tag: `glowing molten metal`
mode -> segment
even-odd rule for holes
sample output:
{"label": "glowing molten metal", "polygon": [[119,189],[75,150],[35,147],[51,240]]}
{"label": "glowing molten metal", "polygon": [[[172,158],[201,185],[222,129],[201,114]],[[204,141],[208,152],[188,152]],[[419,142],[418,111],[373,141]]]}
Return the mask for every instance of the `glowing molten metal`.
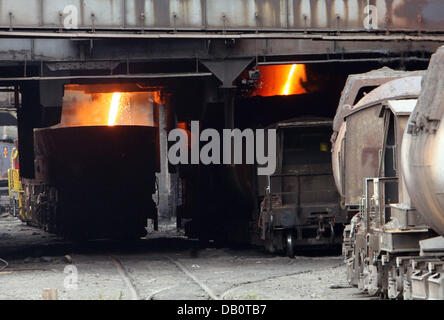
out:
{"label": "glowing molten metal", "polygon": [[117,116],[119,112],[120,107],[121,93],[113,93],[112,100],[111,100],[109,116],[108,122],[108,126],[114,126],[116,123]]}
{"label": "glowing molten metal", "polygon": [[297,67],[297,66],[295,63],[291,68],[289,73],[288,78],[283,91],[282,95],[289,95],[290,91],[291,85],[293,81],[294,74]]}
{"label": "glowing molten metal", "polygon": [[304,94],[308,91],[304,88],[303,83],[308,81],[306,67],[304,64],[293,64],[291,65],[285,65],[263,66],[259,67],[261,74],[261,86],[255,91],[253,95],[268,97],[281,95],[283,96]]}

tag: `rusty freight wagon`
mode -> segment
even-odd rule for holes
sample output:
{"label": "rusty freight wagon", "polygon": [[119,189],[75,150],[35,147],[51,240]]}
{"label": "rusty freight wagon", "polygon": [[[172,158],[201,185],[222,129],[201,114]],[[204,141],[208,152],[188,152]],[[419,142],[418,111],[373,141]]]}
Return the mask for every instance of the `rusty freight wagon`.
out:
{"label": "rusty freight wagon", "polygon": [[330,145],[330,138],[332,130],[332,121],[327,119],[309,118],[301,118],[280,122],[272,126],[277,132],[277,169],[275,174],[267,177],[265,198],[261,206],[261,215],[259,223],[262,238],[268,251],[284,250],[288,256],[293,257],[296,249],[311,248],[329,248],[340,245],[343,227],[347,220],[346,211],[341,208],[340,197],[336,189],[331,166]]}
{"label": "rusty freight wagon", "polygon": [[429,68],[423,76],[419,73],[387,82],[375,89],[353,106],[344,118],[343,126],[333,156],[342,159],[334,168],[337,177],[341,179],[338,184],[340,192],[344,195],[346,207],[356,214],[344,231],[343,253],[347,267],[348,281],[363,292],[391,299],[444,299],[444,267],[443,223],[443,125],[443,98],[444,87],[442,76],[444,65],[444,49],[442,46],[432,57]]}

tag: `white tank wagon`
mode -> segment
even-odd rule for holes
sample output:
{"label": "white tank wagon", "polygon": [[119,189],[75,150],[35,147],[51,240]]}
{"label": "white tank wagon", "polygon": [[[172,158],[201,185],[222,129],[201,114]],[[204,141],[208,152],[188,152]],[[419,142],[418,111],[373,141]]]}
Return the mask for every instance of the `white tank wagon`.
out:
{"label": "white tank wagon", "polygon": [[424,86],[416,108],[411,117],[405,136],[402,150],[402,171],[406,181],[406,185],[416,207],[430,226],[439,234],[444,235],[444,76],[444,46],[433,56],[430,66],[429,71],[424,78]]}
{"label": "white tank wagon", "polygon": [[420,246],[420,257],[411,261],[412,270],[411,281],[413,298],[422,299],[444,299],[444,237],[444,178],[444,79],[443,75],[444,69],[444,47],[441,47],[432,57],[428,71],[423,80],[423,88],[416,107],[410,118],[404,137],[402,148],[402,172],[409,193],[415,206],[424,220],[440,236],[421,241]]}

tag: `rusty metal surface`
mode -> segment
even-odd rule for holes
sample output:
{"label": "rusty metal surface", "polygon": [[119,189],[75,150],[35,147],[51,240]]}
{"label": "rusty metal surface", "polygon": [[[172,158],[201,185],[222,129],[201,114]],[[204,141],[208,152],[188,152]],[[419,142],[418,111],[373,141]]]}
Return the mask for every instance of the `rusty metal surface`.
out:
{"label": "rusty metal surface", "polygon": [[105,29],[122,30],[152,30],[161,29],[184,30],[286,30],[290,29],[311,30],[344,30],[355,31],[364,29],[365,8],[369,3],[377,8],[378,29],[385,30],[440,31],[444,29],[443,15],[444,9],[440,0],[326,0],[158,0],[2,0],[0,4],[0,26],[9,29],[27,28],[46,29],[59,29],[65,18],[64,8],[68,5],[73,5],[77,8],[79,17],[79,28],[95,30]]}
{"label": "rusty metal surface", "polygon": [[444,234],[444,138],[444,103],[443,99],[444,87],[443,75],[444,69],[444,47],[441,47],[433,56],[428,70],[424,78],[424,87],[415,110],[410,119],[405,135],[402,148],[402,172],[406,182],[407,188],[415,206],[428,224],[440,235]]}
{"label": "rusty metal surface", "polygon": [[380,111],[377,105],[373,107],[365,109],[351,115],[347,119],[347,131],[345,143],[346,152],[344,161],[345,177],[344,184],[346,205],[353,206],[359,205],[362,196],[364,191],[363,186],[364,177],[378,177],[379,151],[382,147],[384,122],[379,116]]}
{"label": "rusty metal surface", "polygon": [[357,206],[363,193],[363,177],[378,177],[379,153],[382,148],[384,123],[383,119],[379,116],[382,104],[388,100],[409,99],[413,99],[417,98],[421,91],[421,76],[412,76],[390,81],[380,86],[368,94],[357,103],[346,117],[345,149],[346,149],[345,159],[343,164],[336,176],[344,174],[340,172],[345,171],[344,186],[340,185],[345,190],[344,194],[347,205]]}
{"label": "rusty metal surface", "polygon": [[336,33],[330,36],[329,31],[323,31],[308,33],[302,30],[271,31],[263,30],[253,32],[249,30],[234,30],[231,32],[222,32],[215,30],[210,30],[179,32],[158,31],[138,33],[131,32],[127,32],[124,28],[122,32],[113,32],[109,31],[97,32],[84,31],[70,32],[54,32],[50,30],[38,31],[23,30],[19,31],[0,31],[0,38],[23,38],[40,39],[44,38],[53,39],[76,39],[81,40],[90,39],[94,40],[105,39],[185,39],[223,39],[232,40],[251,39],[260,40],[273,39],[277,40],[280,39],[330,41],[342,41],[346,42],[361,41],[377,41],[386,42],[399,41],[406,42],[411,41],[444,42],[444,36],[439,32],[427,34],[410,34],[412,31],[401,31],[391,34],[374,34],[368,31],[356,32],[351,32],[347,34]]}
{"label": "rusty metal surface", "polygon": [[108,79],[119,80],[131,79],[132,80],[136,79],[140,80],[145,79],[166,79],[189,78],[211,77],[214,74],[207,72],[189,72],[187,73],[162,73],[140,74],[131,74],[109,75],[86,75],[64,76],[47,76],[13,77],[9,77],[1,78],[0,76],[0,81],[20,81],[53,80],[104,80]]}
{"label": "rusty metal surface", "polygon": [[416,75],[414,76],[404,77],[399,79],[393,80],[382,85],[372,91],[363,97],[357,104],[353,106],[350,110],[345,116],[346,117],[361,110],[371,106],[379,102],[401,99],[416,99],[421,92],[422,75]]}
{"label": "rusty metal surface", "polygon": [[[345,174],[345,143],[346,139],[347,125],[344,118],[356,111],[370,106],[378,102],[391,99],[408,98],[417,97],[420,92],[422,71],[409,72],[397,71],[387,68],[381,68],[381,69],[362,74],[358,74],[349,76],[341,96],[337,112],[333,123],[334,131],[332,138],[332,161],[334,176],[337,188],[343,197],[345,197],[345,188],[344,184]],[[361,88],[371,86],[380,86],[373,90],[354,105],[357,95]]]}
{"label": "rusty metal surface", "polygon": [[[57,186],[61,185],[70,180],[66,177],[70,175],[71,180],[94,179],[100,174],[116,176],[118,172],[124,173],[127,169],[127,174],[137,171],[140,175],[144,170],[145,165],[154,170],[158,169],[156,159],[156,149],[157,128],[141,126],[120,126],[110,127],[92,126],[90,127],[72,127],[41,129],[35,131],[35,153],[37,158],[50,161],[40,168],[36,167],[36,179]],[[83,169],[92,170],[88,174],[83,170],[79,168],[79,164]],[[119,171],[111,170],[112,165],[114,169],[121,168]],[[104,170],[103,166],[109,166],[108,170]],[[95,181],[100,183],[100,178]]]}
{"label": "rusty metal surface", "polygon": [[[182,61],[186,59],[196,65],[196,60],[213,60],[239,58],[252,58],[257,56],[259,61],[287,61],[312,59],[311,55],[316,55],[318,61],[352,61],[364,62],[368,59],[380,59],[381,64],[396,61],[414,62],[427,60],[440,46],[440,42],[416,41],[413,47],[411,41],[350,41],[322,40],[314,41],[310,38],[302,39],[274,39],[263,33],[264,39],[244,39],[234,40],[233,45],[228,45],[224,39],[216,39],[208,40],[201,38],[179,39],[100,39],[88,38],[94,33],[88,33],[77,39],[72,39],[68,33],[50,33],[56,35],[66,35],[64,39],[47,38],[43,35],[38,38],[31,38],[35,31],[30,31],[17,38],[8,38],[0,33],[0,66],[11,66],[10,61],[14,61],[16,68],[15,77],[35,75],[31,70],[39,70],[38,75],[50,76],[54,73],[49,69],[48,61],[51,67],[55,61],[93,63],[107,61],[118,61],[126,71],[126,63],[132,64],[141,61],[145,61],[154,63],[176,59]],[[196,68],[192,68],[187,71],[196,72]],[[319,54],[326,55],[319,60]],[[418,57],[418,49],[423,54]],[[164,70],[165,73],[173,70]],[[104,73],[110,75],[110,71]]]}
{"label": "rusty metal surface", "polygon": [[296,233],[298,237],[292,240],[293,246],[300,248],[305,246],[316,247],[337,245],[340,241],[343,228],[342,224],[348,222],[346,211],[341,208],[339,195],[335,187],[331,167],[328,141],[331,134],[331,119],[308,117],[291,119],[273,124],[270,128],[276,128],[278,132],[278,166],[275,174],[269,177],[269,193],[262,204],[262,214],[263,228],[273,227],[273,233],[267,233],[264,237],[267,241],[273,239],[274,249],[279,250],[282,236],[279,230],[283,229],[288,233]]}
{"label": "rusty metal surface", "polygon": [[417,72],[410,72],[394,70],[384,67],[380,69],[361,74],[354,74],[349,76],[343,90],[333,124],[333,130],[337,132],[339,131],[347,113],[347,109],[351,109],[355,103],[356,98],[361,88],[373,86],[379,86],[390,81],[403,77],[411,76],[419,73]]}

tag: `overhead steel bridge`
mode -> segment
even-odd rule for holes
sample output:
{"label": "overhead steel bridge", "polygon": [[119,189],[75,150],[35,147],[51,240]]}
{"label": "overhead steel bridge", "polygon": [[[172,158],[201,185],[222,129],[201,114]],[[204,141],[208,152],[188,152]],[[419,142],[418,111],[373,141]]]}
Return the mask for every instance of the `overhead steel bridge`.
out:
{"label": "overhead steel bridge", "polygon": [[431,53],[444,39],[444,7],[441,0],[205,0],[0,0],[0,60],[29,62],[105,60],[166,59],[201,59],[255,57],[263,62],[277,60],[273,57],[291,57],[315,55],[323,55],[320,60],[344,58],[348,55],[360,53],[376,53],[382,56],[413,51]]}
{"label": "overhead steel bridge", "polygon": [[190,31],[207,32],[211,31],[236,32],[250,32],[337,31],[366,31],[365,19],[369,14],[377,20],[371,23],[375,28],[391,31],[443,31],[444,27],[442,1],[436,0],[262,0],[1,0],[0,5],[0,26],[11,31],[31,28],[33,33],[45,30],[57,30],[62,31],[67,28],[66,18],[74,15],[78,30],[93,32],[108,30],[123,33],[128,36],[135,31],[175,31],[179,32]]}

